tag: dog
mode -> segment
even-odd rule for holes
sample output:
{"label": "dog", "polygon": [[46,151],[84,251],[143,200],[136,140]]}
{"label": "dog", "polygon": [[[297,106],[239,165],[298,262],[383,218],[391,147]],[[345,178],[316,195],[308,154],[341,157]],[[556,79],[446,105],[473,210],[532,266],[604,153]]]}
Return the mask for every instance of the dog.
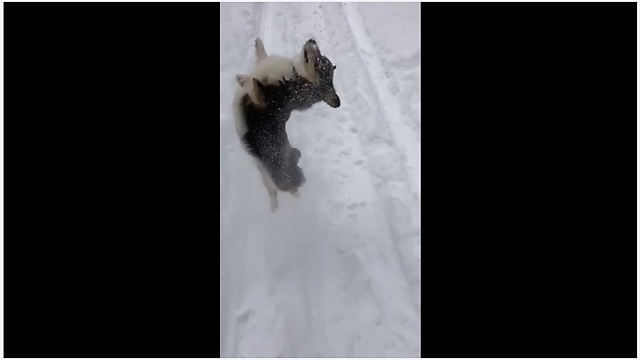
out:
{"label": "dog", "polygon": [[245,150],[257,161],[257,166],[261,174],[263,184],[269,193],[272,212],[278,208],[277,191],[289,192],[295,197],[299,197],[298,189],[306,181],[302,169],[297,165],[302,154],[298,149],[291,147],[286,132],[286,123],[294,110],[305,110],[322,100],[334,109],[340,106],[340,101],[333,84],[333,76],[336,68],[329,59],[322,55],[315,40],[311,39],[305,43],[300,54],[292,58],[288,58],[276,55],[268,55],[260,38],[255,40],[256,67],[250,75],[235,75],[239,86],[234,102],[234,115],[237,133]]}
{"label": "dog", "polygon": [[242,114],[246,129],[241,139],[245,149],[250,155],[256,159],[257,165],[262,177],[263,184],[267,189],[270,199],[271,211],[275,212],[278,208],[277,191],[289,192],[295,197],[299,197],[298,188],[303,185],[306,180],[303,171],[298,165],[302,152],[290,145],[286,131],[286,123],[292,113],[291,96],[297,86],[295,82],[282,79],[277,85],[268,85],[261,82],[257,79],[246,75],[236,75],[236,80],[245,93],[242,97],[239,106]]}

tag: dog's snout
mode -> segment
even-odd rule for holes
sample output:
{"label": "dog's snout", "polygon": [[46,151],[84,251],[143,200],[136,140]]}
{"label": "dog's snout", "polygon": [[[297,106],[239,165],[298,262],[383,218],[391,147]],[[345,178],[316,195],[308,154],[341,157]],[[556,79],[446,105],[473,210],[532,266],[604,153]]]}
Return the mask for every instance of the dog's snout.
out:
{"label": "dog's snout", "polygon": [[325,100],[326,103],[333,108],[337,108],[340,107],[341,103],[340,99],[338,95],[333,95],[335,96],[330,97]]}

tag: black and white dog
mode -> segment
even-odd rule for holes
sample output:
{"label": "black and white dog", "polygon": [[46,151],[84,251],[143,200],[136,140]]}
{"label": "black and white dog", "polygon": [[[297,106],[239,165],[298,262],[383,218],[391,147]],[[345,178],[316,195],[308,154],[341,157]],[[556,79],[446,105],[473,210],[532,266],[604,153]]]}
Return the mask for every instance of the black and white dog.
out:
{"label": "black and white dog", "polygon": [[268,56],[259,37],[255,42],[257,64],[255,70],[249,75],[236,75],[236,80],[240,86],[234,100],[234,114],[237,133],[245,149],[256,161],[262,177],[262,181],[269,194],[272,212],[278,208],[277,191],[289,192],[296,197],[299,196],[298,189],[305,183],[305,176],[298,164],[301,154],[299,150],[291,146],[286,131],[286,123],[294,110],[306,110],[319,101],[323,101],[335,108],[340,107],[340,101],[333,84],[333,75],[336,67],[322,54],[313,38],[305,43],[302,53],[292,59],[274,55]]}

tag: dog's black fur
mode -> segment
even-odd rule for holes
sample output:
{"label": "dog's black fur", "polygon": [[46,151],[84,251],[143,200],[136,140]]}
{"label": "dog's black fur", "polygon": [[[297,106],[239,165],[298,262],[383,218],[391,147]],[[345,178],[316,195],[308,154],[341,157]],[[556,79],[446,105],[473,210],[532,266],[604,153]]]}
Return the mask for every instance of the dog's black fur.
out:
{"label": "dog's black fur", "polygon": [[[333,82],[336,67],[326,56],[322,55],[314,39],[309,39],[305,46],[313,45],[315,50],[315,70],[317,73],[318,82],[312,82],[300,77],[296,77],[294,81],[298,82],[294,86],[295,90],[292,101],[294,110],[305,110],[311,107],[315,104],[321,101],[325,101],[330,106],[337,109],[341,104],[340,99],[336,92]],[[311,54],[306,50],[304,50],[304,61],[309,62]]]}
{"label": "dog's black fur", "polygon": [[245,94],[242,105],[244,112],[247,130],[242,139],[249,153],[261,161],[271,176],[276,186],[282,191],[292,191],[303,185],[306,180],[303,171],[298,165],[301,153],[298,149],[291,147],[286,131],[286,124],[295,106],[293,93],[305,83],[299,79],[295,81],[283,81],[278,85],[265,85],[256,80],[257,91],[262,98],[262,104],[256,104]]}
{"label": "dog's black fur", "polygon": [[341,104],[340,99],[335,90],[333,82],[335,67],[328,58],[321,56],[316,68],[320,79],[316,82],[312,82],[304,78],[299,76],[293,80],[287,81],[293,85],[289,85],[293,90],[290,96],[291,106],[293,110],[305,110],[310,108],[315,104],[319,102],[324,101],[333,108],[338,108]]}

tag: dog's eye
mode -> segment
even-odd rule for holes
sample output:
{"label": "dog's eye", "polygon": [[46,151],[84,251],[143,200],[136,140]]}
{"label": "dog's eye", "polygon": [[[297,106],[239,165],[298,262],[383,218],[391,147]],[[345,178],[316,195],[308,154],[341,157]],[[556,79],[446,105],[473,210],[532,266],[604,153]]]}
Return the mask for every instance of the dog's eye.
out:
{"label": "dog's eye", "polygon": [[333,68],[334,70],[338,67],[334,65]]}

